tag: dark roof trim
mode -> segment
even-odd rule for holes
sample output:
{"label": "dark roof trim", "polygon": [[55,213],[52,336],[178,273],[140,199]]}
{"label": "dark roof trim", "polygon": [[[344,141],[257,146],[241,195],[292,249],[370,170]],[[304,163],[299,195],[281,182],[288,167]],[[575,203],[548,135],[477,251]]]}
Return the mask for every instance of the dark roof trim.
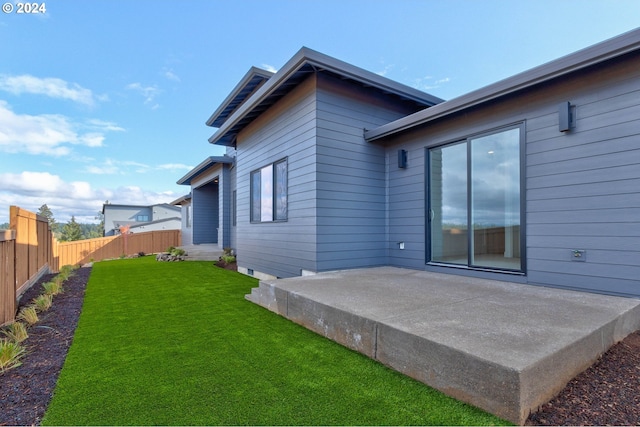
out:
{"label": "dark roof trim", "polygon": [[403,99],[412,101],[424,107],[428,107],[444,102],[439,98],[339,60],[310,49],[303,46],[289,61],[238,108],[230,116],[220,127],[216,133],[209,139],[210,143],[230,146],[234,144],[236,135],[251,121],[283,95],[290,90],[305,77],[311,73],[320,71],[334,74],[346,79],[355,81],[363,85],[375,88],[385,93],[395,95]]}
{"label": "dark roof trim", "polygon": [[172,205],[181,206],[182,203],[186,201],[191,200],[193,194],[189,193],[188,194],[180,197],[170,203]]}
{"label": "dark roof trim", "polygon": [[365,132],[365,140],[374,141],[402,132],[411,128],[487,102],[568,74],[606,61],[640,49],[640,29],[636,29],[616,37],[578,51],[485,87],[397,120],[393,122]]}
{"label": "dark roof trim", "polygon": [[220,127],[237,108],[247,99],[266,81],[273,75],[273,73],[256,67],[252,67],[241,80],[214,113],[210,117],[206,122],[207,126]]}
{"label": "dark roof trim", "polygon": [[211,167],[217,164],[232,164],[234,160],[232,157],[224,156],[211,156],[206,159],[190,171],[184,176],[177,181],[177,184],[182,185],[191,185],[191,181],[198,175],[205,171]]}

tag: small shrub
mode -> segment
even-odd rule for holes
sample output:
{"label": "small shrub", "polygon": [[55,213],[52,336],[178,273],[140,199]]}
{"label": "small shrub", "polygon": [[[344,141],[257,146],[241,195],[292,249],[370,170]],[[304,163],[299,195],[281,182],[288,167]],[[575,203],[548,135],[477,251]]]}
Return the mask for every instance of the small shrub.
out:
{"label": "small shrub", "polygon": [[59,274],[55,277],[59,277],[62,281],[65,281],[74,275],[77,267],[72,265],[66,265],[62,267],[61,266]]}
{"label": "small shrub", "polygon": [[60,283],[52,281],[53,282],[47,282],[42,285],[42,286],[44,290],[45,294],[54,296],[59,294],[63,292],[63,288]]}
{"label": "small shrub", "polygon": [[26,326],[20,322],[14,322],[9,325],[4,329],[2,331],[3,334],[12,341],[18,343],[22,342],[28,338],[28,334]]}
{"label": "small shrub", "polygon": [[139,251],[141,252],[138,252],[138,257],[144,257],[146,255],[143,251]]}
{"label": "small shrub", "polygon": [[23,320],[29,325],[33,325],[39,321],[38,315],[35,307],[32,306],[22,307],[17,317],[18,319]]}
{"label": "small shrub", "polygon": [[236,260],[235,256],[226,254],[221,257],[221,258],[225,263],[230,264],[236,262]]}
{"label": "small shrub", "polygon": [[167,248],[166,252],[168,253],[172,253],[172,251],[176,249],[174,246],[171,246]]}
{"label": "small shrub", "polygon": [[0,342],[0,372],[4,373],[6,371],[13,368],[20,366],[22,363],[21,358],[26,352],[25,348],[18,343],[3,338]]}
{"label": "small shrub", "polygon": [[173,256],[183,256],[187,253],[182,249],[178,248],[174,248],[168,253]]}
{"label": "small shrub", "polygon": [[42,294],[35,298],[34,298],[33,302],[35,307],[37,311],[42,312],[46,311],[51,307],[52,303],[52,295],[46,294]]}

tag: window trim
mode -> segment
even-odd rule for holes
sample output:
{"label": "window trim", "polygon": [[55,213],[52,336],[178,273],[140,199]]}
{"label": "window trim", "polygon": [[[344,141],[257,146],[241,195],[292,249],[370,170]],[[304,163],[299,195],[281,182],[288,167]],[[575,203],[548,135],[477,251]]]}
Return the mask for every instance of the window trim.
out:
{"label": "window trim", "polygon": [[[487,272],[525,276],[527,275],[526,233],[526,122],[522,121],[503,125],[472,133],[453,139],[425,147],[425,215],[425,264],[429,266],[450,268],[470,271]],[[455,264],[432,260],[431,235],[430,203],[431,197],[431,173],[430,166],[432,149],[440,148],[460,143],[466,144],[468,157],[470,153],[470,142],[475,139],[519,128],[520,199],[520,228],[519,232],[520,242],[520,270],[505,269],[494,267],[488,267],[466,264]],[[470,163],[468,159],[467,168],[467,203],[469,204],[471,188]],[[468,204],[468,209],[472,208]]]}
{"label": "window trim", "polygon": [[[262,167],[252,170],[249,175],[250,197],[250,223],[256,224],[263,223],[288,222],[288,158],[286,157],[276,161],[262,166]],[[261,176],[269,167],[271,170],[271,219],[263,219],[266,212],[262,212],[262,206],[260,206],[260,212],[253,211],[257,208],[255,205],[256,201],[262,205],[262,195],[264,190],[262,186],[262,181]],[[278,189],[279,185],[278,174],[278,165],[285,164],[285,174],[286,172],[284,187],[285,197],[284,218],[278,216]],[[258,195],[255,193],[254,182],[254,177],[257,176],[260,181],[260,187]]]}

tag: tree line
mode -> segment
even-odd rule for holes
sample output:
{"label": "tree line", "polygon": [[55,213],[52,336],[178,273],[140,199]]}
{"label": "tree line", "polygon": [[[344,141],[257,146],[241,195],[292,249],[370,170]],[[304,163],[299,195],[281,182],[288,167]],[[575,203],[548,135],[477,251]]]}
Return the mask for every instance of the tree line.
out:
{"label": "tree line", "polygon": [[[52,210],[44,203],[39,209],[37,214],[43,217],[47,218],[50,227],[54,235],[58,241],[72,241],[103,237],[104,223],[104,217],[100,211],[96,218],[100,220],[99,224],[84,223],[78,223],[73,215],[67,223],[59,223],[55,220]],[[5,229],[9,229],[10,223],[4,223],[0,225],[0,230]]]}

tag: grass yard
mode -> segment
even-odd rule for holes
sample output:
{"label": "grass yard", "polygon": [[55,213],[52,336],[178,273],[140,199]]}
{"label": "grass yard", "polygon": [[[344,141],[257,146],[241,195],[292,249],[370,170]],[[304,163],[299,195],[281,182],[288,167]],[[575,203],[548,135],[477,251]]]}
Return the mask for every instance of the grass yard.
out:
{"label": "grass yard", "polygon": [[450,398],[357,353],[343,347],[247,301],[243,297],[258,283],[255,279],[215,267],[211,262],[160,263],[153,256],[130,260],[116,260],[95,264],[87,287],[84,305],[75,336],[50,405],[43,420],[44,425],[506,425],[505,421]]}

